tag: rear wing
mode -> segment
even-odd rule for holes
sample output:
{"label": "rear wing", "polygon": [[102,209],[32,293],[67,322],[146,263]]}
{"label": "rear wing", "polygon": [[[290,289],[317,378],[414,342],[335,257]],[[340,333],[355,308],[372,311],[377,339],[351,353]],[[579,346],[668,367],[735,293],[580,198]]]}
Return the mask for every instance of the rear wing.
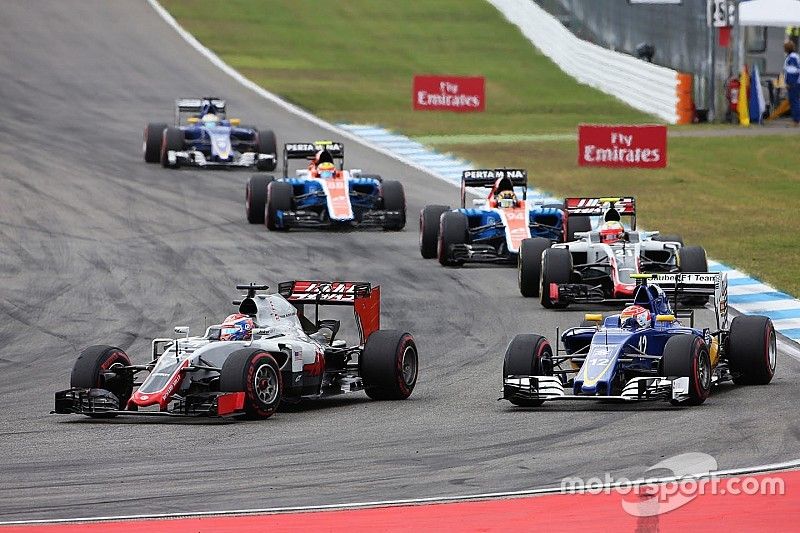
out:
{"label": "rear wing", "polygon": [[202,97],[200,98],[180,98],[175,101],[175,125],[180,127],[181,121],[181,116],[183,113],[194,114],[199,114],[202,110],[205,103],[209,103],[217,109],[217,114],[222,119],[226,118],[226,101],[218,97]]}
{"label": "rear wing", "polygon": [[727,274],[722,272],[714,273],[669,273],[647,274],[635,274],[631,276],[647,283],[659,286],[666,294],[674,296],[674,309],[676,309],[680,296],[709,296],[713,297],[717,321],[717,329],[723,330],[728,328],[728,285]]}
{"label": "rear wing", "polygon": [[477,170],[467,170],[462,172],[461,187],[461,205],[463,209],[466,204],[466,187],[477,187],[492,188],[499,178],[508,178],[514,187],[523,187],[523,200],[527,200],[527,171],[523,169],[481,169]]}
{"label": "rear wing", "polygon": [[306,303],[315,305],[316,322],[319,322],[319,305],[338,305],[353,306],[355,317],[362,343],[364,343],[372,332],[380,329],[380,287],[366,282],[336,281],[314,281],[297,280],[278,283],[278,293],[295,306],[302,313]]}
{"label": "rear wing", "polygon": [[636,205],[634,197],[623,197],[599,197],[595,198],[575,197],[565,198],[565,210],[569,216],[603,216],[607,210],[613,207],[621,216],[628,216],[632,217],[631,226],[632,231],[636,229]]}
{"label": "rear wing", "polygon": [[342,143],[330,141],[317,141],[305,143],[289,143],[285,144],[283,154],[283,171],[284,176],[288,176],[288,163],[290,159],[312,159],[317,153],[323,149],[330,153],[335,162],[338,159],[340,171],[344,168],[344,147]]}

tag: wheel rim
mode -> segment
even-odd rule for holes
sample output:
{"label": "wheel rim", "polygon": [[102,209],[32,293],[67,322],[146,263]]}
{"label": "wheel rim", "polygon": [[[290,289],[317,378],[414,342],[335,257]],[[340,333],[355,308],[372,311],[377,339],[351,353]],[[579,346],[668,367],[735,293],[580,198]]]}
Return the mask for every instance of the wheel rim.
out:
{"label": "wheel rim", "polygon": [[776,335],[774,329],[770,331],[770,337],[768,343],[768,361],[770,366],[770,370],[774,372],[776,366],[777,358]]}
{"label": "wheel rim", "polygon": [[415,350],[412,346],[408,346],[403,350],[402,361],[402,373],[405,384],[409,386],[415,383],[417,372],[417,359]]}
{"label": "wheel rim", "polygon": [[708,355],[704,352],[699,358],[698,362],[697,371],[699,383],[704,390],[710,388],[710,363]]}
{"label": "wheel rim", "polygon": [[258,367],[254,376],[254,389],[259,400],[264,404],[268,405],[274,403],[278,394],[278,376],[273,367],[269,364],[265,363]]}

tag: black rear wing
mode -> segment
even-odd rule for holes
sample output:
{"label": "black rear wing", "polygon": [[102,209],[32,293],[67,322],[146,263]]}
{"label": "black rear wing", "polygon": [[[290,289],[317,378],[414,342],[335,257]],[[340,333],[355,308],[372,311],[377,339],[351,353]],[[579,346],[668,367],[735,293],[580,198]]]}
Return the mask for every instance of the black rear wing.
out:
{"label": "black rear wing", "polygon": [[605,215],[607,211],[613,207],[616,212],[621,216],[631,216],[631,229],[636,230],[636,203],[634,197],[627,197],[619,196],[617,197],[599,197],[595,198],[583,197],[573,197],[565,198],[565,209],[569,216],[601,216]]}
{"label": "black rear wing", "polygon": [[679,298],[685,296],[709,296],[713,298],[717,321],[717,329],[728,329],[728,285],[727,274],[723,272],[698,272],[696,273],[669,273],[647,274],[635,274],[631,276],[642,284],[658,285],[665,293],[674,297],[673,309],[677,312]]}
{"label": "black rear wing", "polygon": [[218,115],[221,119],[225,119],[227,109],[225,100],[218,97],[210,96],[209,97],[189,98],[180,98],[175,101],[175,125],[179,126],[182,113],[199,114],[202,110],[205,103],[209,103],[215,107]]}
{"label": "black rear wing", "polygon": [[501,178],[506,178],[510,180],[513,187],[523,187],[523,200],[527,200],[527,188],[528,184],[527,171],[523,169],[479,169],[477,170],[467,170],[462,172],[461,187],[461,205],[464,209],[466,202],[466,187],[480,187],[489,188],[493,187],[497,180]]}
{"label": "black rear wing", "polygon": [[283,158],[283,175],[288,178],[288,162],[292,159],[302,159],[311,160],[319,151],[324,150],[328,152],[334,160],[339,162],[339,168],[341,171],[344,167],[344,147],[342,143],[330,141],[314,141],[316,142],[298,143],[288,143],[284,145]]}

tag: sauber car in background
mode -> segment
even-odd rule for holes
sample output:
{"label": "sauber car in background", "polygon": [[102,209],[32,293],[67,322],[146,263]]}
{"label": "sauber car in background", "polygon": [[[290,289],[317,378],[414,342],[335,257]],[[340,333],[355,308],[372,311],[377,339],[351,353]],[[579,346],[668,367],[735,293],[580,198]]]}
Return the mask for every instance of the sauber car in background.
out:
{"label": "sauber car in background", "polygon": [[[358,169],[344,170],[344,147],[342,143],[326,141],[318,141],[313,143],[291,143],[285,145],[283,156],[283,178],[276,180],[271,176],[254,175],[248,183],[246,191],[246,215],[250,223],[266,223],[269,230],[286,230],[293,228],[336,229],[354,227],[370,227],[393,231],[403,230],[406,220],[406,204],[403,186],[399,181],[383,180],[380,176],[364,174]],[[307,168],[296,170],[296,176],[289,177],[289,160],[301,159],[308,161]]]}
{"label": "sauber car in background", "polygon": [[[162,123],[150,123],[145,127],[143,147],[145,161],[151,163],[161,162],[164,167],[177,168],[183,165],[210,168],[255,168],[262,171],[274,170],[277,164],[276,139],[273,130],[259,130],[250,126],[240,126],[240,119],[226,119],[226,102],[216,97],[184,98],[176,100],[174,128]],[[184,123],[184,114],[188,114]]]}
{"label": "sauber car in background", "polygon": [[[380,329],[380,288],[363,282],[292,281],[279,284],[278,294],[258,294],[267,286],[251,285],[236,286],[248,292],[238,304],[239,313],[230,317],[240,321],[208,327],[203,336],[188,337],[188,328],[178,326],[174,332],[186,334],[185,338],[153,340],[151,361],[142,365],[132,364],[124,350],[111,346],[92,346],[84,350],[75,363],[71,376],[71,388],[55,394],[55,413],[81,413],[95,418],[127,414],[174,416],[244,416],[254,418],[267,418],[273,414],[281,401],[296,401],[363,390],[373,399],[398,400],[408,398],[417,381],[418,355],[413,335],[402,331]],[[337,338],[340,321],[319,318],[319,307],[331,305],[352,306],[360,338],[354,345]],[[313,322],[306,314],[308,304],[316,310]],[[135,380],[144,372],[148,376],[140,383]]]}
{"label": "sauber car in background", "polygon": [[[743,315],[735,317],[729,325],[727,307],[727,277],[721,273],[633,274],[641,281],[632,304],[621,313],[609,316],[587,315],[583,326],[570,328],[561,335],[563,350],[557,346],[555,353],[546,337],[534,334],[517,335],[507,348],[503,368],[503,398],[519,406],[537,406],[549,400],[614,400],[627,401],[666,400],[678,405],[697,405],[704,402],[713,386],[729,380],[737,384],[768,384],[773,377],[776,365],[776,334],[769,317]],[[675,295],[673,306],[677,307],[680,294],[713,295],[716,311],[715,328],[693,328],[693,311],[676,316],[666,293]]]}
{"label": "sauber car in background", "polygon": [[[575,232],[590,230],[589,221],[583,217],[568,221],[561,204],[529,205],[527,201],[527,171],[520,169],[464,170],[461,183],[461,206],[458,210],[442,205],[428,205],[420,212],[420,251],[423,258],[437,258],[441,264],[447,266],[460,266],[467,262],[513,264],[517,259],[520,244],[525,238],[539,237],[548,242],[564,242],[572,239]],[[471,208],[466,207],[466,187],[492,188],[487,199],[475,199]],[[515,188],[521,189],[518,196]]]}
{"label": "sauber car in background", "polygon": [[[522,296],[539,296],[542,305],[547,308],[563,308],[572,303],[610,303],[631,300],[636,283],[630,275],[641,273],[708,272],[705,250],[698,246],[683,246],[680,236],[662,236],[657,232],[636,231],[636,210],[634,197],[611,198],[566,198],[565,207],[571,220],[603,215],[603,223],[597,230],[576,233],[577,241],[555,244],[545,239],[529,239],[522,242],[518,265],[518,282]],[[702,305],[707,301],[707,296],[684,297],[683,303]],[[625,229],[621,222],[622,215],[631,217],[630,230]]]}

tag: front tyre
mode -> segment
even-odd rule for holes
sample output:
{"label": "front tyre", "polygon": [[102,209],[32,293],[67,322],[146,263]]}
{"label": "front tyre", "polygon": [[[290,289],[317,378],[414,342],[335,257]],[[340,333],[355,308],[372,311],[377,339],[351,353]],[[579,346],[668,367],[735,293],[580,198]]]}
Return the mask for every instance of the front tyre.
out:
{"label": "front tyre", "polygon": [[273,231],[286,230],[286,227],[278,225],[278,211],[291,211],[293,206],[293,188],[291,184],[278,181],[273,181],[268,183],[267,190],[266,209],[265,222],[269,230]]}
{"label": "front tyre", "polygon": [[731,324],[728,342],[727,356],[734,383],[742,385],[767,385],[773,377],[776,369],[777,353],[776,336],[773,323],[768,317],[755,315],[739,315],[734,318]]}
{"label": "front tyre", "polygon": [[421,210],[419,222],[420,226],[419,243],[421,256],[426,259],[432,259],[437,257],[437,253],[440,225],[440,219],[442,214],[450,210],[450,206],[438,205],[430,205],[425,207]]}
{"label": "front tyre", "polygon": [[245,417],[252,419],[267,419],[275,413],[281,401],[283,389],[282,378],[279,365],[273,355],[260,349],[246,348],[233,352],[225,361],[220,372],[219,388],[221,392],[245,392]]}
{"label": "front tyre", "polygon": [[539,291],[541,305],[546,308],[566,308],[568,303],[554,300],[551,294],[551,290],[552,284],[564,284],[569,282],[572,271],[572,258],[569,250],[562,248],[549,248],[543,252],[541,272],[541,285]]}
{"label": "front tyre", "polygon": [[[541,335],[531,334],[518,334],[508,346],[504,357],[503,372],[503,379],[510,375],[525,376],[543,376],[552,375],[552,349],[547,339]],[[523,407],[534,407],[542,405],[545,401],[540,399],[518,398],[507,398],[512,404]]]}
{"label": "front tyre", "polygon": [[168,155],[170,151],[182,151],[184,148],[184,132],[178,128],[172,127],[168,127],[163,131],[161,147],[160,158],[162,166],[166,168],[177,168],[180,166],[178,162],[170,163]]}
{"label": "front tyre", "polygon": [[418,351],[413,337],[410,333],[394,330],[379,330],[372,333],[367,340],[359,361],[360,374],[367,394],[372,400],[400,400],[408,398],[411,394],[416,384],[418,373]]}
{"label": "front tyre", "polygon": [[440,264],[444,266],[460,266],[464,263],[463,259],[458,259],[454,258],[453,247],[459,245],[467,243],[468,237],[468,221],[467,217],[464,213],[457,211],[450,211],[443,214],[440,219],[440,228],[437,254]]}
{"label": "front tyre", "polygon": [[247,219],[250,224],[263,224],[265,220],[265,215],[267,195],[267,188],[270,182],[274,181],[274,177],[256,174],[251,176],[246,187],[246,215]]}
{"label": "front tyre", "polygon": [[400,231],[405,227],[406,221],[406,202],[403,185],[398,181],[387,181],[382,182],[381,186],[383,197],[383,209],[386,211],[398,211],[401,215],[399,219],[395,219],[385,225],[384,229],[388,231]]}
{"label": "front tyre", "polygon": [[161,144],[164,130],[167,128],[167,124],[163,123],[148,123],[144,130],[143,146],[144,160],[148,163],[158,163],[160,160]]}
{"label": "front tyre", "polygon": [[551,244],[550,240],[538,236],[537,238],[525,239],[521,242],[520,251],[518,257],[518,283],[521,294],[525,297],[535,297],[539,296],[540,286],[541,281],[542,259],[544,251],[550,248]]}
{"label": "front tyre", "polygon": [[671,400],[672,405],[687,405],[694,406],[702,404],[707,398],[710,392],[712,371],[709,353],[706,344],[700,337],[690,334],[683,334],[670,337],[664,347],[662,362],[662,372],[664,376],[674,378],[689,377],[689,398],[685,400]]}
{"label": "front tyre", "polygon": [[[116,347],[105,345],[97,345],[89,347],[82,351],[75,363],[70,378],[70,388],[103,389],[109,391],[117,397],[120,409],[124,409],[132,394],[134,385],[133,374],[122,369],[131,365],[128,355],[122,350]],[[112,414],[97,413],[87,415],[98,418],[116,416]]]}

